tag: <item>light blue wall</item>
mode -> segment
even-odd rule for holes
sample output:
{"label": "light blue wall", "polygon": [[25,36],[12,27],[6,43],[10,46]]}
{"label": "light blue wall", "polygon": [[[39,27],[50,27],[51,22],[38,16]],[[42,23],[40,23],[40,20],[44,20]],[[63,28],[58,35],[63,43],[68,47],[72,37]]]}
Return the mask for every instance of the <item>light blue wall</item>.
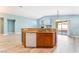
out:
{"label": "light blue wall", "polygon": [[[69,35],[72,36],[79,36],[79,15],[61,15],[57,18],[60,20],[66,20],[70,21],[69,24]],[[49,23],[52,24],[52,28],[56,28],[54,27],[55,23],[55,19],[56,21],[57,19],[56,15],[52,16],[45,16],[39,19],[38,19],[37,23],[38,21],[38,26],[40,26],[40,21],[43,19],[47,19],[51,22]]]}
{"label": "light blue wall", "polygon": [[[48,24],[52,24],[52,28],[54,28],[55,22],[56,18],[57,19],[56,15],[52,16],[45,16],[37,20],[37,21],[34,19],[29,18],[21,16],[14,15],[8,14],[0,13],[0,17],[3,17],[4,19],[4,34],[7,34],[8,33],[7,26],[7,19],[15,19],[16,20],[15,24],[16,26],[15,27],[15,31],[16,33],[21,32],[22,27],[23,28],[27,28],[32,27],[33,28],[40,27],[40,23],[41,19],[44,20],[48,20],[47,24],[48,22]],[[58,19],[63,20],[69,20],[70,21],[69,28],[70,35],[75,36],[73,35],[78,36],[79,36],[79,15],[60,15],[58,18]]]}
{"label": "light blue wall", "polygon": [[[47,16],[43,17],[39,19],[38,18],[37,24],[38,22],[38,27],[42,27],[41,26],[43,23],[48,25],[52,25],[52,17],[50,16]],[[44,22],[41,21],[45,20],[44,21]]]}
{"label": "light blue wall", "polygon": [[15,32],[17,33],[21,32],[22,27],[23,28],[27,28],[32,27],[33,28],[37,27],[37,21],[34,19],[29,18],[21,16],[14,15],[2,13],[0,13],[0,17],[3,17],[4,19],[4,34],[8,34],[7,24],[7,20],[10,19],[15,19]]}

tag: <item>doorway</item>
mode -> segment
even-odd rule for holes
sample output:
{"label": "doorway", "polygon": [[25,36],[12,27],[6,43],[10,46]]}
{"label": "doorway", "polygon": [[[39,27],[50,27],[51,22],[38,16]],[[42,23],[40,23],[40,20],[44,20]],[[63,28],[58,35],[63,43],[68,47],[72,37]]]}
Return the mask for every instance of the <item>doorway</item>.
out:
{"label": "doorway", "polygon": [[4,19],[2,18],[0,18],[0,34],[3,34],[4,32]]}
{"label": "doorway", "polygon": [[10,19],[12,20],[10,20],[9,18],[8,23],[8,34],[12,34],[15,33],[15,20]]}
{"label": "doorway", "polygon": [[69,33],[69,21],[56,21],[56,26],[58,34],[64,35],[68,35]]}

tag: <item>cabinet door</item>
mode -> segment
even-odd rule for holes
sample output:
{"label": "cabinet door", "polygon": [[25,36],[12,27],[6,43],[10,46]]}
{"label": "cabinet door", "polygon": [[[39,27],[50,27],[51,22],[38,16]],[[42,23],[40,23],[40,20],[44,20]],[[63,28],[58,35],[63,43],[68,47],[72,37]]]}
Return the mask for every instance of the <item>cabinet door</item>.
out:
{"label": "cabinet door", "polygon": [[36,33],[26,33],[26,47],[36,47]]}
{"label": "cabinet door", "polygon": [[43,47],[41,48],[45,47],[50,48],[48,47],[53,47],[53,37],[52,33],[38,33],[37,36],[37,47]]}

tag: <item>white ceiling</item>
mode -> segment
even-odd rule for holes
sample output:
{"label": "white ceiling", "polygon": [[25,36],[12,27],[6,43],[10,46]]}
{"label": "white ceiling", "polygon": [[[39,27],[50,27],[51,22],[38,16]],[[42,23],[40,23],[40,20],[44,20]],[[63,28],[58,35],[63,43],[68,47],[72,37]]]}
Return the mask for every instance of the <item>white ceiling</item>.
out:
{"label": "white ceiling", "polygon": [[74,14],[79,14],[79,7],[77,6],[67,6],[69,7],[65,6],[24,6],[20,7],[16,6],[9,6],[3,7],[5,6],[0,6],[0,12],[5,13],[7,13],[17,15],[24,16],[32,18],[39,18],[43,16],[50,15],[56,15],[57,14],[57,10],[59,10],[59,14],[61,15]]}

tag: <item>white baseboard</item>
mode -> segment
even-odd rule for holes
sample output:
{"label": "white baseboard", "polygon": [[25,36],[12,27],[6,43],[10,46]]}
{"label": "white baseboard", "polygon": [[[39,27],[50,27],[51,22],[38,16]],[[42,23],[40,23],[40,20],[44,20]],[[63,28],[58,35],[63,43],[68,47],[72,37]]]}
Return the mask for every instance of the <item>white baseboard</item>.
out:
{"label": "white baseboard", "polygon": [[0,34],[1,35],[9,35],[7,34]]}
{"label": "white baseboard", "polygon": [[[15,32],[17,33],[12,33],[15,34],[21,34],[21,32]],[[0,34],[1,35],[11,35],[9,34],[5,33],[7,34]]]}
{"label": "white baseboard", "polygon": [[68,37],[79,38],[79,36],[70,36]]}
{"label": "white baseboard", "polygon": [[14,34],[21,34],[21,32],[17,32]]}

